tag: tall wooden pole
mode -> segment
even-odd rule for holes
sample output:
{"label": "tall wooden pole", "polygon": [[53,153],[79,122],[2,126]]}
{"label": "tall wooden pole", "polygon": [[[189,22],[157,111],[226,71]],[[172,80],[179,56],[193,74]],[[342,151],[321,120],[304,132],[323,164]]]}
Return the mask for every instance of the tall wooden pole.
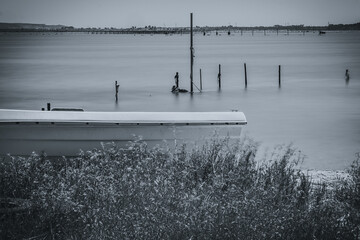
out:
{"label": "tall wooden pole", "polygon": [[193,13],[190,13],[190,59],[191,66],[190,79],[191,83],[190,84],[190,93],[193,93],[193,65],[194,61],[193,46]]}

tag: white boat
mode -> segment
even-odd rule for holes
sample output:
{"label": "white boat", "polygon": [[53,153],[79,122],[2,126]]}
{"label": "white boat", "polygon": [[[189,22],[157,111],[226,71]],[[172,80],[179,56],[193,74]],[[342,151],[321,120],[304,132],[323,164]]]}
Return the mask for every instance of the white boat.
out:
{"label": "white boat", "polygon": [[34,151],[38,153],[44,152],[49,156],[76,156],[81,149],[85,151],[101,147],[100,142],[113,142],[120,146],[124,146],[138,137],[152,146],[166,142],[170,145],[185,143],[190,144],[198,144],[217,135],[221,137],[227,136],[231,139],[240,139],[241,127],[247,123],[245,116],[242,112],[92,112],[70,111],[46,111],[12,110],[0,109],[0,156],[10,155],[28,155]]}

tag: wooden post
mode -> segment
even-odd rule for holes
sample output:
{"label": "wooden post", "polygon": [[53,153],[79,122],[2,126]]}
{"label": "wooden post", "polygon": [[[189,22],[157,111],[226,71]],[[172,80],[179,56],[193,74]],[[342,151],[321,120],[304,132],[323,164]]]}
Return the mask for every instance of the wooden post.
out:
{"label": "wooden post", "polygon": [[49,103],[47,103],[47,111],[50,111],[51,109],[51,104]]}
{"label": "wooden post", "polygon": [[176,88],[179,88],[179,75],[177,71],[174,78],[175,78],[175,84]]}
{"label": "wooden post", "polygon": [[244,67],[245,79],[245,88],[247,88],[247,72],[246,63],[244,63]]}
{"label": "wooden post", "polygon": [[200,68],[200,91],[202,91],[202,71]]}
{"label": "wooden post", "polygon": [[279,77],[278,81],[279,79],[279,89],[281,86],[281,65],[279,65],[278,72],[278,79]]}
{"label": "wooden post", "polygon": [[190,63],[191,67],[190,76],[190,93],[193,93],[193,63],[194,61],[193,56],[194,58],[193,49],[194,51],[193,46],[193,13],[190,13]]}
{"label": "wooden post", "polygon": [[221,64],[219,64],[219,70],[218,77],[218,81],[219,89],[221,89]]}
{"label": "wooden post", "polygon": [[116,103],[118,101],[118,97],[119,85],[116,80],[115,82],[115,91]]}

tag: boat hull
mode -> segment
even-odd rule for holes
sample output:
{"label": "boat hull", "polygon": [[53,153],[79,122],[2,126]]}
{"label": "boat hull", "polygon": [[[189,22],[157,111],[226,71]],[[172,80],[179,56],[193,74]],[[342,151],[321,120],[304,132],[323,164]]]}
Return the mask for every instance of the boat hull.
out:
{"label": "boat hull", "polygon": [[184,144],[189,146],[200,145],[214,137],[228,138],[232,141],[237,141],[240,137],[242,126],[238,121],[218,122],[198,121],[194,122],[188,121],[179,122],[165,121],[157,121],[139,123],[139,119],[133,122],[129,121],[125,122],[117,121],[90,121],[94,119],[87,119],[83,121],[74,121],[66,120],[56,121],[56,119],[29,120],[25,119],[14,119],[16,120],[0,121],[0,155],[4,156],[9,154],[15,156],[22,155],[26,156],[33,152],[40,153],[44,152],[49,156],[75,156],[79,154],[80,150],[87,151],[96,148],[101,148],[102,143],[114,143],[120,147],[127,147],[131,141],[139,140],[144,141],[151,147],[158,145],[167,146],[171,148]]}
{"label": "boat hull", "polygon": [[182,144],[190,145],[190,146],[203,144],[215,136],[224,138],[225,137],[232,141],[239,139],[241,132],[241,125],[199,125],[189,126],[185,125],[163,126],[138,126],[99,124],[94,125],[88,124],[14,124],[10,124],[0,126],[0,155],[28,155],[34,151],[37,153],[45,152],[48,156],[76,156],[81,150],[85,151],[101,147],[101,143],[113,142],[120,147],[126,147],[132,141],[139,140],[144,141],[151,147],[158,145],[166,145],[172,148]]}

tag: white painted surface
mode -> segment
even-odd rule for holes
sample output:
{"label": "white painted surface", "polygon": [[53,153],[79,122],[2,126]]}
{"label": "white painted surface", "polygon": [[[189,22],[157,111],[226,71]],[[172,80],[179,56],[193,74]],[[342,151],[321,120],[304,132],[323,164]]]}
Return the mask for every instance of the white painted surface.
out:
{"label": "white painted surface", "polygon": [[76,156],[80,150],[88,150],[101,147],[101,142],[113,142],[122,147],[126,146],[129,142],[139,137],[151,146],[167,143],[171,147],[184,143],[191,146],[196,144],[200,145],[215,136],[228,137],[232,140],[240,139],[242,125],[246,124],[246,119],[243,113],[238,112],[200,113],[179,112],[175,113],[161,112],[121,112],[117,113],[101,112],[62,112],[38,111],[0,110],[0,155],[10,154],[15,155],[28,155],[33,151],[38,153],[43,152],[50,156]]}
{"label": "white painted surface", "polygon": [[113,123],[182,123],[221,124],[230,123],[247,124],[245,116],[242,112],[80,112],[48,111],[15,110],[0,109],[0,122],[90,122]]}

